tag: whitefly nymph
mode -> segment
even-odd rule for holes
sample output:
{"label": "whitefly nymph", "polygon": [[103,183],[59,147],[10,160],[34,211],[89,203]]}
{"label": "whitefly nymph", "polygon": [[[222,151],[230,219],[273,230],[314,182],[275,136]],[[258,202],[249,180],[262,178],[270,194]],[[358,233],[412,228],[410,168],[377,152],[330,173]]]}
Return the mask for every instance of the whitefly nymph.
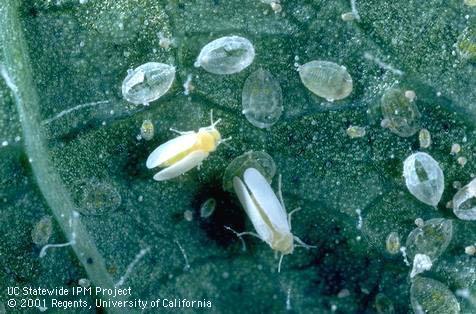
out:
{"label": "whitefly nymph", "polygon": [[353,88],[353,81],[345,66],[340,65],[333,62],[327,61],[315,60],[300,66],[298,69],[301,80],[305,87],[315,94],[326,99],[328,101],[340,100],[349,96]]}
{"label": "whitefly nymph", "polygon": [[133,70],[129,70],[127,75],[122,84],[122,93],[124,98],[128,101],[134,104],[142,104],[147,105],[151,102],[156,100],[163,96],[169,90],[173,83],[175,78],[175,67],[167,64],[154,62],[149,62],[144,64],[143,64]]}
{"label": "whitefly nymph", "polygon": [[252,43],[246,38],[238,36],[225,36],[212,41],[203,47],[194,65],[196,67],[201,67],[210,73],[222,75],[238,73],[247,67],[253,62],[255,55],[255,50]]}
{"label": "whitefly nymph", "polygon": [[243,174],[243,180],[238,177],[234,177],[233,182],[234,190],[237,195],[239,200],[251,221],[257,233],[253,234],[268,244],[273,250],[281,255],[278,267],[279,272],[282,259],[284,255],[292,254],[295,246],[310,248],[310,246],[304,243],[297,237],[292,234],[291,229],[291,215],[300,208],[296,209],[287,214],[281,193],[281,184],[279,184],[279,200],[274,192],[265,177],[259,171],[254,168],[247,168]]}
{"label": "whitefly nymph", "polygon": [[442,169],[440,168],[439,163],[428,154],[423,152],[416,152],[406,158],[404,162],[403,173],[406,185],[410,193],[423,203],[436,207],[441,199],[444,189],[444,175]]}
{"label": "whitefly nymph", "polygon": [[181,135],[157,147],[149,156],[146,162],[146,166],[150,169],[155,168],[164,168],[156,174],[152,177],[158,181],[168,180],[177,177],[198,166],[207,158],[210,153],[216,150],[220,143],[222,143],[226,140],[222,138],[220,133],[215,127],[221,120],[214,121],[211,113],[211,126],[199,128],[198,132],[192,131],[183,132],[172,129],[170,130]]}

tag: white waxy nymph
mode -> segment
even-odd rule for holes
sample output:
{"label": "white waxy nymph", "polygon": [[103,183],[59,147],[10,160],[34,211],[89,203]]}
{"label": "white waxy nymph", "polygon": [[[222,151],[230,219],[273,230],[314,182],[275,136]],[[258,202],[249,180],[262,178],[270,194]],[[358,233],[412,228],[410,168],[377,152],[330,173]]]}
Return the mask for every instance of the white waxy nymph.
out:
{"label": "white waxy nymph", "polygon": [[[241,203],[252,223],[260,239],[266,242],[272,249],[281,254],[281,259],[285,255],[293,253],[295,242],[305,247],[310,247],[302,242],[298,237],[294,236],[291,232],[291,228],[290,217],[294,211],[287,214],[285,208],[281,195],[279,200],[266,179],[259,171],[253,168],[249,168],[244,171],[243,180],[238,177],[234,177],[233,182],[234,189]],[[281,260],[277,269],[280,270]]]}
{"label": "white waxy nymph", "polygon": [[255,55],[255,51],[253,45],[248,39],[238,36],[227,36],[216,39],[203,47],[195,63],[195,67],[201,67],[210,73],[223,75],[237,73],[249,66],[253,62]]}
{"label": "white waxy nymph", "polygon": [[129,70],[127,75],[122,84],[122,93],[124,98],[128,101],[135,104],[142,104],[147,105],[151,102],[156,100],[165,94],[169,90],[173,83],[175,78],[175,67],[166,64],[154,62],[150,62],[142,65],[133,70]]}
{"label": "white waxy nymph", "polygon": [[428,153],[418,152],[408,156],[404,162],[403,175],[405,178],[406,185],[411,194],[415,196],[419,200],[424,203],[435,207],[439,202],[443,193],[444,187],[444,175],[437,161],[432,158]]}
{"label": "white waxy nymph", "polygon": [[476,220],[476,179],[473,179],[470,183],[463,187],[454,195],[453,200],[453,211],[455,215],[459,218],[463,220]]}
{"label": "white waxy nymph", "polygon": [[181,135],[157,147],[149,156],[146,162],[146,166],[150,169],[158,167],[164,168],[152,177],[158,181],[168,180],[176,177],[198,166],[208,157],[209,153],[215,151],[219,144],[225,141],[221,138],[221,134],[215,127],[220,121],[220,119],[214,122],[212,117],[211,126],[199,128],[198,132],[192,131],[182,132],[172,129],[171,130]]}
{"label": "white waxy nymph", "polygon": [[248,121],[255,126],[259,128],[268,128],[275,124],[279,119],[283,111],[283,100],[282,91],[279,83],[269,71],[260,69],[250,75],[245,82],[242,93],[242,99],[243,113]]}
{"label": "white waxy nymph", "polygon": [[302,82],[310,91],[319,96],[324,98],[329,101],[344,99],[352,92],[353,86],[352,78],[345,67],[329,61],[311,61],[299,67],[299,74]]}

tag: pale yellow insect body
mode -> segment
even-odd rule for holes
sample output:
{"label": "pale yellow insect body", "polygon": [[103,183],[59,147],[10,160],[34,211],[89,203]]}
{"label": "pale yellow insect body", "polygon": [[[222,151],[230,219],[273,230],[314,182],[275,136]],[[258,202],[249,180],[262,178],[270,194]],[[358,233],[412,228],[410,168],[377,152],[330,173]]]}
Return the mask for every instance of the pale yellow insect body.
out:
{"label": "pale yellow insect body", "polygon": [[211,152],[215,151],[220,143],[224,142],[219,131],[215,127],[220,121],[213,122],[213,118],[210,126],[200,128],[197,132],[192,131],[182,132],[172,129],[171,130],[181,135],[157,147],[149,156],[147,160],[146,165],[149,169],[158,167],[163,169],[156,174],[153,178],[158,181],[168,180],[177,177],[198,166],[206,159]]}

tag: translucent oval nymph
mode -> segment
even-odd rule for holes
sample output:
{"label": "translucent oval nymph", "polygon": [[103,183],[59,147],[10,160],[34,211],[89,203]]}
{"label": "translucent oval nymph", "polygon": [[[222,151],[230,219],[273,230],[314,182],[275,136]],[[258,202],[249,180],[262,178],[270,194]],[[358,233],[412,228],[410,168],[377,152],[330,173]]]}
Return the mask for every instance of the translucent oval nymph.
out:
{"label": "translucent oval nymph", "polygon": [[281,195],[280,191],[278,192],[279,200],[264,176],[257,170],[253,168],[249,168],[244,171],[243,178],[234,177],[233,182],[234,191],[237,195],[239,200],[251,221],[257,233],[258,237],[269,245],[272,249],[281,254],[281,256],[293,253],[295,241],[302,246],[309,247],[298,238],[291,233],[290,215],[293,213],[287,214]]}
{"label": "translucent oval nymph", "polygon": [[383,117],[387,120],[386,128],[387,126],[390,131],[399,136],[404,137],[408,137],[414,135],[420,128],[419,120],[421,115],[415,103],[415,100],[406,96],[404,91],[395,88],[391,88],[384,93],[381,100],[381,109]]}
{"label": "translucent oval nymph", "polygon": [[453,200],[453,211],[456,216],[460,219],[465,220],[476,220],[476,179],[473,179],[470,183],[463,187],[454,195]]}
{"label": "translucent oval nymph", "polygon": [[52,218],[49,216],[44,216],[40,221],[36,223],[31,233],[33,243],[37,244],[38,245],[44,245],[48,243],[49,239],[51,236],[53,228]]}
{"label": "translucent oval nymph", "polygon": [[150,169],[158,167],[163,169],[153,176],[154,180],[161,181],[174,178],[198,166],[207,158],[209,154],[217,149],[218,145],[224,141],[221,137],[220,132],[216,129],[216,125],[222,120],[213,121],[212,117],[210,126],[200,128],[198,132],[192,131],[183,132],[170,129],[181,135],[157,147],[149,156],[146,162],[146,166]]}
{"label": "translucent oval nymph", "polygon": [[259,69],[250,75],[245,82],[242,93],[242,99],[243,113],[248,121],[253,125],[259,128],[266,128],[270,127],[278,121],[283,111],[283,99],[281,87],[278,82],[270,72],[263,69]]}
{"label": "translucent oval nymph", "polygon": [[406,242],[406,246],[408,255],[412,260],[416,254],[423,254],[428,256],[434,262],[447,248],[453,236],[453,225],[451,219],[435,218],[425,221],[423,226],[416,228],[409,233]]}
{"label": "translucent oval nymph", "polygon": [[431,135],[429,131],[426,129],[424,128],[420,130],[419,134],[419,138],[420,148],[429,148],[431,144]]}
{"label": "translucent oval nymph", "polygon": [[207,218],[211,216],[215,210],[216,206],[216,200],[213,198],[209,198],[203,203],[202,204],[200,208],[200,214],[201,218]]}
{"label": "translucent oval nymph", "polygon": [[397,232],[393,231],[387,236],[386,241],[386,248],[387,252],[393,255],[399,253],[400,251],[400,247],[401,247],[399,234]]}
{"label": "translucent oval nymph", "polygon": [[456,47],[458,52],[462,59],[470,61],[476,61],[476,28],[473,26],[469,27],[466,27],[463,31],[459,36],[457,40]]}
{"label": "translucent oval nymph", "polygon": [[254,168],[258,170],[270,184],[276,172],[276,166],[273,159],[270,155],[265,152],[261,151],[249,151],[232,160],[225,170],[223,177],[223,189],[226,191],[233,192],[233,177],[242,177],[245,170],[249,168]]}
{"label": "translucent oval nymph", "polygon": [[153,137],[155,132],[155,128],[154,125],[151,120],[147,119],[143,121],[143,122],[140,129],[140,133],[141,137],[147,141],[151,140]]}
{"label": "translucent oval nymph", "polygon": [[432,158],[429,154],[421,152],[416,152],[405,159],[403,169],[403,177],[404,175],[406,185],[410,193],[423,203],[433,206],[436,206],[439,202],[443,193],[444,187],[444,175],[437,161]]}
{"label": "translucent oval nymph", "polygon": [[122,93],[124,98],[128,101],[135,104],[142,104],[147,105],[151,102],[156,100],[165,94],[169,90],[173,83],[175,78],[175,67],[167,64],[154,62],[149,62],[129,71],[122,84]]}
{"label": "translucent oval nymph", "polygon": [[389,297],[382,293],[378,293],[375,298],[375,308],[378,314],[394,314],[395,312],[394,306],[392,301],[391,301]]}
{"label": "translucent oval nymph", "polygon": [[81,183],[82,197],[79,201],[78,211],[85,215],[104,215],[118,209],[122,202],[122,197],[117,188],[113,185],[106,181],[100,181],[95,178]]}
{"label": "translucent oval nymph", "polygon": [[214,40],[203,47],[195,63],[195,67],[201,67],[208,72],[221,75],[237,73],[249,66],[253,62],[255,55],[255,51],[252,43],[248,39],[238,36],[226,36]]}
{"label": "translucent oval nymph", "polygon": [[352,92],[353,84],[352,79],[346,68],[333,62],[325,61],[312,61],[300,66],[298,70],[301,80],[305,87],[315,94],[329,101],[344,99]]}
{"label": "translucent oval nymph", "polygon": [[448,289],[448,287],[442,283],[436,280],[418,276],[413,280],[410,292],[411,303],[414,313],[443,314],[460,314],[460,305],[452,291]]}

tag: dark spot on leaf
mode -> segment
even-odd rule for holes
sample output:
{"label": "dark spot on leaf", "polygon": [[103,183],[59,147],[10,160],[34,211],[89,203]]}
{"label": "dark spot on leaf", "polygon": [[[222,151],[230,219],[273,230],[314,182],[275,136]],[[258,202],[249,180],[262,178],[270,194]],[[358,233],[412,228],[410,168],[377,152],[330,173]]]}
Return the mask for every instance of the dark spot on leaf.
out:
{"label": "dark spot on leaf", "polygon": [[222,182],[218,179],[215,181],[203,184],[203,187],[195,196],[191,207],[195,209],[195,216],[200,217],[200,206],[208,199],[213,197],[216,201],[216,208],[212,215],[207,218],[200,218],[200,226],[204,229],[208,237],[214,240],[220,245],[227,247],[239,239],[230,231],[225,229],[224,226],[227,226],[238,232],[249,231],[255,231],[253,230],[245,230],[246,215],[235,195],[231,193],[222,190]]}
{"label": "dark spot on leaf", "polygon": [[36,8],[32,7],[28,10],[28,15],[32,17],[37,17],[38,15],[38,10]]}

